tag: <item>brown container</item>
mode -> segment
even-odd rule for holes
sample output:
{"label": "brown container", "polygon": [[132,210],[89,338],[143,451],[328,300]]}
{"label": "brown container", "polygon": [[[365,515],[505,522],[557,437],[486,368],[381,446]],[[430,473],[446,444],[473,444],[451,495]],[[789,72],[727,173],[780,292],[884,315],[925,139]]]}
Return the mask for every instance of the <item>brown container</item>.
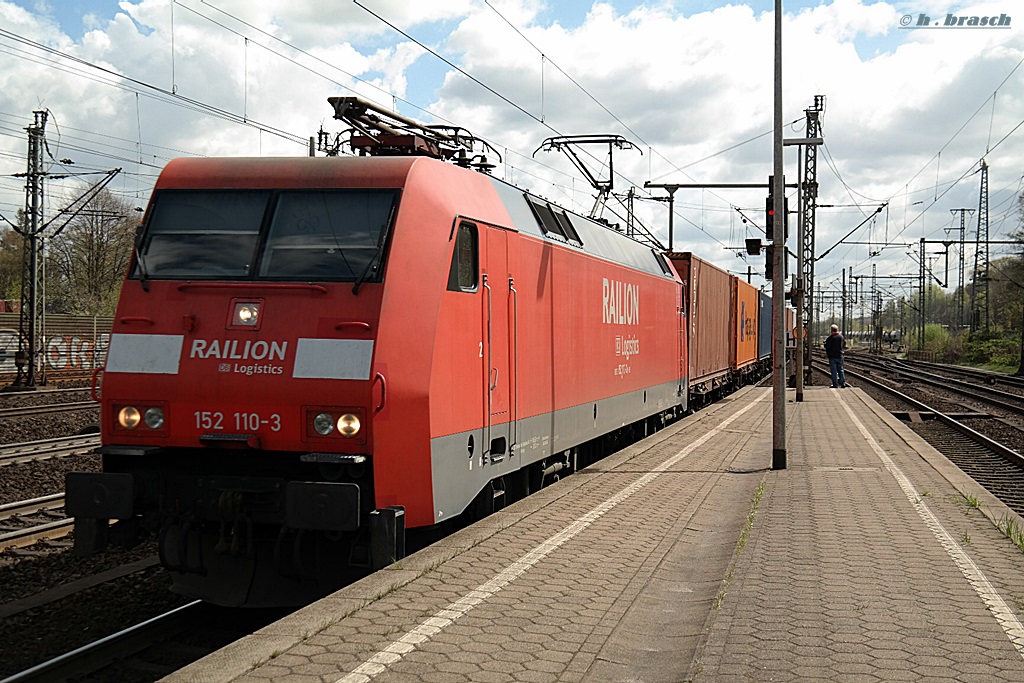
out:
{"label": "brown container", "polygon": [[741,370],[757,361],[757,349],[759,293],[758,289],[737,277],[733,277],[732,317],[731,364],[733,370]]}
{"label": "brown container", "polygon": [[666,255],[673,263],[683,282],[688,331],[689,367],[689,383],[693,385],[728,375],[730,370],[732,301],[732,275],[688,252],[674,252]]}

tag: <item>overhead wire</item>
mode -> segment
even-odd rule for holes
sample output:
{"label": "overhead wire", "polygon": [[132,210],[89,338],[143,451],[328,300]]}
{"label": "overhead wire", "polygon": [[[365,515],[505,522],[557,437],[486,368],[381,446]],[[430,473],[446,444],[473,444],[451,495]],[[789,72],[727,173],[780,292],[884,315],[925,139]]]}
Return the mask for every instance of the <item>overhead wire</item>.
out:
{"label": "overhead wire", "polygon": [[261,122],[243,118],[237,114],[216,106],[185,96],[148,82],[122,74],[84,59],[21,36],[1,27],[0,36],[31,47],[42,52],[92,69],[106,76],[143,88],[146,92],[159,94],[169,98],[171,102],[184,106],[193,107],[200,111],[237,124],[250,126],[306,147],[308,141],[307,137],[296,135]]}
{"label": "overhead wire", "polygon": [[[586,88],[551,59],[549,55],[528,38],[517,26],[510,21],[488,0],[484,0],[485,5],[514,31],[532,48],[542,57],[542,64],[550,64],[568,79],[576,87],[641,143],[647,146],[651,154],[655,153],[653,146],[645,140],[643,136],[623,121]],[[692,176],[686,173],[685,169],[747,144],[772,133],[770,130],[752,138],[733,145],[682,167],[676,165],[658,151],[657,156],[670,164],[674,170],[681,173],[692,180]],[[696,223],[684,215],[676,214],[685,221],[717,242],[724,248],[729,248],[715,236],[707,232],[704,227]],[[732,211],[732,204],[716,193],[710,193],[721,201],[728,211]],[[640,189],[644,189],[640,184],[619,173],[620,176]],[[532,117],[541,122],[550,127],[545,121]],[[660,201],[652,196],[650,199]],[[354,0],[358,6],[358,0]]]}
{"label": "overhead wire", "polygon": [[[342,73],[352,79],[379,91],[395,102],[401,102],[436,119],[452,125],[452,122],[440,115],[384,89],[372,82],[349,73],[295,45],[279,38],[235,15],[205,0],[200,0],[203,6],[208,7],[266,37],[288,47],[302,55]],[[328,76],[258,42],[253,41],[256,45],[273,54],[342,88],[349,89],[347,85],[334,80]],[[173,1],[182,8],[247,41],[251,38],[175,0]],[[392,28],[417,45],[426,52],[439,57],[454,68],[458,68],[426,45],[394,26],[389,24]],[[555,173],[571,177],[558,169],[533,159],[532,162]],[[553,184],[567,194],[569,190],[565,186]],[[467,77],[474,78],[467,73]]]}
{"label": "overhead wire", "polygon": [[[480,85],[494,94],[510,105],[514,107],[542,125],[546,125],[549,129],[554,130],[554,128],[546,124],[546,122],[542,121],[522,107],[517,104],[510,99],[502,95],[495,90],[486,85],[481,81],[477,79],[473,76],[464,70],[460,68],[454,64],[450,61],[443,57],[434,50],[433,54],[444,62],[464,75]],[[580,90],[593,100],[606,112],[622,125],[627,130],[636,135],[635,131],[632,130],[628,125],[623,122],[616,116],[596,98],[584,87],[577,82],[574,78],[568,74],[559,66],[553,62],[548,59],[547,63],[548,63],[562,73],[575,85],[580,88]],[[202,103],[197,101],[192,101],[187,98],[182,98],[177,93],[153,86],[142,81],[138,81],[135,79],[128,78],[127,81],[138,84],[142,87],[147,88],[155,88],[157,93],[158,92],[165,96],[170,97],[177,99],[179,98],[183,99],[187,102],[193,103],[197,106],[199,111],[208,111],[211,109],[215,111],[219,108],[214,107],[208,108]],[[764,136],[770,134],[771,130],[766,132],[758,135],[745,141],[729,147],[711,155],[690,163],[677,169],[680,170],[690,167],[703,161],[705,161],[721,154],[723,154],[747,143],[759,139]],[[240,19],[209,3],[205,0],[201,0],[202,4],[207,7],[211,8],[228,16],[265,35],[277,40],[283,44],[287,45],[293,49],[299,49],[292,45],[286,41],[282,41],[274,36],[272,36],[261,29],[257,28],[245,21]],[[826,147],[826,161],[837,177],[843,185],[847,188],[848,192],[851,192],[851,196],[854,191],[847,184],[842,178],[835,164],[830,151]],[[358,2],[355,3],[364,9],[375,16],[376,16],[394,29],[414,42],[418,42],[410,36],[393,25],[386,21],[385,21],[373,12],[367,9],[362,5]],[[1009,133],[996,143],[995,147],[990,148],[993,149],[1001,144],[1011,135],[1022,125],[1024,125],[1024,120],[1018,126],[1009,132]],[[509,22],[505,19],[506,23],[507,23],[529,43],[536,49],[540,51],[537,47],[522,34],[522,32]],[[294,142],[300,143],[304,145],[306,141],[305,137],[300,137],[293,134],[289,134]],[[291,61],[292,63],[296,63],[296,62],[276,51],[270,50],[272,53],[284,59]],[[950,140],[950,142],[959,134],[971,119],[968,119],[968,122],[963,125],[954,135]],[[119,157],[114,153],[110,154],[108,158],[123,160],[127,157]],[[175,4],[178,4],[182,7],[194,13],[196,13],[192,8],[186,7],[177,2],[177,0],[173,0]],[[237,35],[242,35],[237,32],[233,31],[230,29],[217,22],[213,22],[221,26],[226,30],[231,31]],[[83,60],[75,60],[84,64],[88,64],[90,67],[99,68]],[[501,16],[490,3],[485,0],[485,4]],[[416,105],[412,103],[405,100],[401,100],[410,106],[417,107],[415,108],[420,109]],[[59,52],[55,53],[59,55],[64,58],[70,58],[72,57]],[[233,119],[229,117],[229,119],[236,123],[248,123],[244,122],[244,118],[241,122],[236,119]],[[965,175],[963,175],[956,181],[950,186],[950,188],[965,177],[966,173]],[[125,78],[119,74],[114,74],[113,72],[109,72],[110,74],[119,78]],[[908,183],[908,188],[911,181],[912,182],[920,173],[914,175]],[[920,217],[920,213],[911,223],[907,224],[904,229],[910,225]],[[267,132],[275,133],[273,132],[275,131],[270,128],[266,128]],[[933,202],[938,200],[942,195],[936,195],[936,196]],[[4,31],[0,30],[0,35],[2,35],[9,32]],[[1013,72],[1011,70],[1011,74],[1002,82],[1004,83],[1008,80],[1010,76]],[[949,143],[948,141],[939,152],[940,153]],[[367,81],[362,81],[362,79],[357,79],[364,83],[370,83]],[[152,165],[148,165],[154,168],[158,168],[158,166]],[[642,142],[642,137],[638,135],[637,136]],[[269,50],[266,46],[260,45],[262,47]],[[206,17],[207,20],[214,21],[208,17]],[[948,188],[942,193],[948,192],[949,188]],[[199,16],[206,16],[201,14],[197,13]],[[138,160],[132,160],[137,163],[138,163]],[[684,206],[684,204],[679,204],[679,206]],[[351,77],[351,74],[345,74]],[[504,16],[500,17],[504,20]],[[1019,62],[1017,66],[1021,66]],[[394,97],[394,94],[389,96]],[[384,93],[386,91],[380,90]],[[135,92],[139,92],[136,89]],[[290,139],[287,136],[286,139]],[[129,150],[125,150],[126,153]],[[975,115],[978,113],[976,111]],[[519,170],[522,172],[522,169]],[[973,119],[973,115],[971,118]]]}
{"label": "overhead wire", "polygon": [[[110,86],[122,89],[199,112],[216,116],[237,124],[247,125],[282,137],[298,144],[306,145],[306,138],[273,127],[237,114],[179,94],[175,85],[170,91],[150,83],[123,75],[67,53],[51,48],[0,28],[0,36],[39,51],[42,55],[34,55],[22,49],[0,47],[0,51],[50,68],[54,68]],[[159,165],[146,163],[139,157],[128,157],[129,153],[137,152],[141,155],[142,142],[140,137],[136,150],[122,149],[124,156],[115,152],[102,152],[83,145],[65,144],[66,149],[83,153],[94,153],[103,158],[132,163],[157,169]],[[536,121],[536,117],[510,99],[505,97],[450,61],[420,43],[407,34],[361,5],[364,9],[466,76]],[[309,56],[309,53],[260,29],[252,24],[208,2],[201,0],[202,5],[221,13],[259,33]],[[626,129],[635,134],[630,127],[616,117],[588,91],[560,67],[552,62],[553,66],[596,102]],[[179,2],[171,0],[175,4],[246,40],[248,37]],[[275,55],[335,83],[333,79],[257,42],[256,44]],[[358,81],[386,92],[374,84],[350,74],[311,55],[315,59]],[[704,229],[683,216],[684,220],[700,230]],[[420,110],[421,108],[406,100],[401,101]],[[561,173],[552,167],[541,163],[546,168]],[[724,149],[712,156],[729,151]],[[728,148],[734,149],[746,142]],[[69,64],[56,60],[68,60]],[[547,127],[556,132],[552,126]]]}
{"label": "overhead wire", "polygon": [[[957,130],[904,186],[907,192],[932,191],[933,195],[930,203],[908,222],[904,218],[904,226],[890,239],[895,240],[920,219],[953,188],[968,176],[978,172],[980,168],[976,169],[977,162],[972,162],[971,166],[952,181],[948,183],[940,194],[939,187],[945,183],[938,182],[938,175],[935,185],[923,190],[910,191],[910,184],[934,161],[940,161],[942,152],[954,141],[984,108],[990,100],[994,100],[998,92],[1024,63],[1022,58],[993,91]],[[1023,119],[994,145],[986,144],[986,155],[993,151],[1020,128],[1024,125]],[[843,185],[852,196],[853,191],[840,177],[837,169],[830,166]],[[894,193],[885,203],[890,203],[898,196]],[[826,164],[831,158],[831,152],[826,153]],[[990,123],[989,142],[991,141],[991,125]],[[940,167],[937,163],[937,174]]]}

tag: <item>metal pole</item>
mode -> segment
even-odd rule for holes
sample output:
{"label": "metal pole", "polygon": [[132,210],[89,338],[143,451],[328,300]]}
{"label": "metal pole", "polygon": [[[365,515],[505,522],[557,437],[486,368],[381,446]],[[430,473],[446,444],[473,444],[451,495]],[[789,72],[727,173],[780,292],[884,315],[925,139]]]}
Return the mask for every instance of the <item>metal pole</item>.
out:
{"label": "metal pole", "polygon": [[918,336],[918,342],[917,346],[919,351],[923,351],[926,331],[925,322],[925,311],[927,303],[926,284],[926,254],[925,239],[921,237],[920,241],[919,262],[919,284],[920,288],[919,297],[919,313]]}
{"label": "metal pole", "polygon": [[785,252],[784,211],[785,193],[783,157],[782,54],[782,0],[775,0],[774,103],[773,186],[774,215],[783,219],[773,221],[773,240],[775,247],[773,251],[775,277],[772,282],[773,316],[773,437],[772,470],[787,469],[785,421],[786,361],[785,356]]}
{"label": "metal pole", "polygon": [[674,189],[669,191],[669,244],[669,252],[673,251],[674,220]]}
{"label": "metal pole", "polygon": [[[802,154],[798,154],[797,175],[797,204],[798,208],[797,225],[798,242],[797,247],[797,265],[794,277],[794,305],[796,310],[794,334],[795,338],[796,402],[802,402],[804,398],[804,376],[805,350],[804,335],[805,331],[804,322],[804,293],[805,241],[803,193],[802,175],[803,167]],[[803,148],[798,151],[803,152]]]}
{"label": "metal pole", "polygon": [[844,267],[842,270],[842,281],[841,301],[840,299],[841,307],[840,311],[841,317],[840,326],[844,339],[848,333],[846,323],[846,307],[848,294],[847,289],[847,271]]}

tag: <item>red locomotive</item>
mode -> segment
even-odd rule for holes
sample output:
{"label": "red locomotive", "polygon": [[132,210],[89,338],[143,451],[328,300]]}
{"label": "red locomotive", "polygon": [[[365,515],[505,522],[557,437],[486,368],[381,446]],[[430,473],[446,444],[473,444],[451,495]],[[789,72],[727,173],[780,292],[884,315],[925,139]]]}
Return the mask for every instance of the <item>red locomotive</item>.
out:
{"label": "red locomotive", "polygon": [[[66,508],[76,519],[76,549],[93,553],[111,540],[131,544],[144,532],[157,533],[161,558],[182,593],[225,605],[291,604],[322,595],[358,573],[385,565],[404,555],[404,528],[429,530],[487,514],[602,456],[619,441],[645,435],[695,406],[749,378],[766,360],[758,353],[759,303],[754,288],[689,255],[668,254],[468,167],[460,134],[409,127],[353,136],[352,145],[374,153],[367,157],[180,159],[167,164],[153,191],[117,310],[102,382],[102,473],[70,473]],[[384,112],[353,98],[331,98],[335,106],[380,125]],[[714,350],[695,378],[687,349]],[[708,330],[687,323],[686,309],[693,307]]]}
{"label": "red locomotive", "polygon": [[[474,517],[488,513],[599,457],[612,438],[651,430],[687,410],[686,330],[681,281],[663,254],[597,222],[588,220],[487,175],[424,155],[280,159],[179,159],[168,164],[155,186],[116,313],[102,384],[102,473],[72,473],[67,480],[67,510],[75,516],[78,551],[97,551],[110,537],[130,543],[143,531],[157,532],[161,557],[181,592],[225,605],[291,603],[322,594],[348,578],[345,567],[380,567],[402,555],[402,528],[433,528],[468,512]],[[392,154],[408,141],[391,136]]]}

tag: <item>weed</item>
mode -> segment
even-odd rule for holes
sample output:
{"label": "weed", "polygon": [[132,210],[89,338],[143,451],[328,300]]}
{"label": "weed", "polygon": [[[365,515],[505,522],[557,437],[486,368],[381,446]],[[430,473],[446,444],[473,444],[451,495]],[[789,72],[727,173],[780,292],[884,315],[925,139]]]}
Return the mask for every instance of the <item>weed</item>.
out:
{"label": "weed", "polygon": [[971,538],[969,533],[963,532],[961,535],[960,540],[962,545],[971,545]]}
{"label": "weed", "polygon": [[751,504],[750,510],[743,529],[737,542],[737,547],[734,554],[734,558],[729,567],[725,576],[721,587],[713,602],[713,609],[717,611],[723,601],[734,574],[735,564],[737,558],[744,547],[754,522],[755,515],[764,491],[764,481],[762,481],[755,491]]}
{"label": "weed", "polygon": [[419,578],[435,570],[446,562],[446,558],[439,558],[433,562],[423,568],[419,573],[416,578]]}
{"label": "weed", "polygon": [[998,527],[1004,534],[1008,538],[1020,549],[1024,552],[1024,529],[1017,523],[1016,519],[1005,515],[998,523]]}
{"label": "weed", "polygon": [[374,596],[371,601],[372,602],[379,600],[395,592],[408,582],[395,582],[385,589],[381,591]]}
{"label": "weed", "polygon": [[971,494],[964,494],[963,497],[966,504],[972,508],[976,509],[980,507],[980,503],[978,499],[975,495]]}

